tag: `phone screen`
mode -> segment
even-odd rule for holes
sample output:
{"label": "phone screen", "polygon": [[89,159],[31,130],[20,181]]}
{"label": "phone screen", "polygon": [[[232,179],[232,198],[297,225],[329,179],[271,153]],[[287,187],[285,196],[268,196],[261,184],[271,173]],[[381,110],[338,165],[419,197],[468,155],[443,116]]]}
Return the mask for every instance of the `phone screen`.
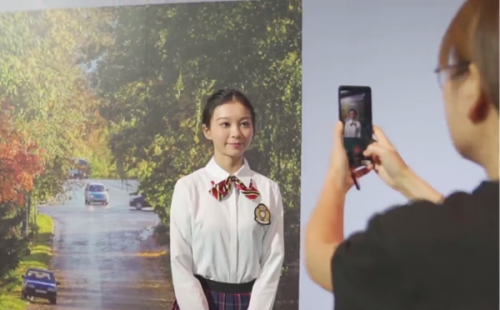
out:
{"label": "phone screen", "polygon": [[339,86],[339,117],[344,125],[344,143],[349,160],[350,166],[356,168],[366,165],[370,158],[366,158],[363,154],[364,151],[373,140],[372,107],[372,103],[371,88],[367,86]]}

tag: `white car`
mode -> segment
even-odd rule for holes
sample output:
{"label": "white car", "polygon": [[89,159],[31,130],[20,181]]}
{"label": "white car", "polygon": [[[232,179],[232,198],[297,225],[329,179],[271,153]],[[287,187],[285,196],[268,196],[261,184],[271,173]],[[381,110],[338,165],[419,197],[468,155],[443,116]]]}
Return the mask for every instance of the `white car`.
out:
{"label": "white car", "polygon": [[106,205],[110,204],[109,203],[109,195],[108,191],[110,191],[101,183],[88,183],[85,188],[85,205],[89,205],[93,203],[100,203]]}

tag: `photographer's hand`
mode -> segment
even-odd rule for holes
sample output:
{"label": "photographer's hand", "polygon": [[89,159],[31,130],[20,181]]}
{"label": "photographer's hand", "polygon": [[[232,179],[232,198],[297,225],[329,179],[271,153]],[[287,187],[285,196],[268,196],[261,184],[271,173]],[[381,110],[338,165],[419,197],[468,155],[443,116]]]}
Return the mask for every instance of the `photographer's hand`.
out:
{"label": "photographer's hand", "polygon": [[336,125],[334,132],[334,136],[333,149],[330,158],[330,164],[328,178],[331,178],[339,187],[343,188],[345,193],[350,190],[354,184],[353,177],[358,179],[370,172],[371,168],[369,167],[363,168],[353,172],[349,164],[347,153],[343,143],[344,137],[343,138],[344,128],[343,124],[340,120]]}
{"label": "photographer's hand", "polygon": [[373,126],[376,141],[370,145],[363,155],[372,157],[373,169],[385,183],[405,196],[408,200],[417,200],[421,199],[439,203],[444,199],[442,195],[434,189],[414,172],[408,166],[401,157],[390,141],[379,127]]}
{"label": "photographer's hand", "polygon": [[[305,265],[308,272],[312,279],[323,288],[329,291],[333,291],[331,265],[332,257],[337,247],[344,239],[344,204],[347,191],[352,187],[354,183],[345,148],[343,142],[343,126],[342,122],[338,122],[335,127],[334,134],[333,148],[330,158],[330,162],[327,175],[322,190],[315,208],[306,226],[305,237]],[[369,172],[368,168],[357,172],[356,179]]]}

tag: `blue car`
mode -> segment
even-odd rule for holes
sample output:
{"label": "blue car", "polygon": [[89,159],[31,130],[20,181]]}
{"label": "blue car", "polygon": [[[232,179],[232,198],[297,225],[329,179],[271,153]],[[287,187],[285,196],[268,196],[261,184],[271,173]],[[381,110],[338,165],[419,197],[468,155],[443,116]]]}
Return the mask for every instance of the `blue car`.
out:
{"label": "blue car", "polygon": [[23,276],[22,274],[23,281],[21,295],[21,299],[34,298],[40,298],[48,300],[50,303],[55,305],[57,301],[57,287],[60,283],[56,281],[56,280],[54,275],[52,271],[34,268],[29,268]]}

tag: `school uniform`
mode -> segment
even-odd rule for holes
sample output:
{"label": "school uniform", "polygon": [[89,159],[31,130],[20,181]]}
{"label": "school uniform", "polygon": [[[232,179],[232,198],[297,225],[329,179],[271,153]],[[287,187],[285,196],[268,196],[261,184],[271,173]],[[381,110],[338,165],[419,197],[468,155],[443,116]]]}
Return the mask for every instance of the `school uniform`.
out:
{"label": "school uniform", "polygon": [[277,290],[284,258],[283,207],[281,194],[278,185],[268,178],[251,170],[246,159],[243,168],[231,175],[221,168],[212,157],[207,166],[177,181],[175,185],[170,212],[170,252],[173,283],[176,299],[173,309],[190,310],[272,310]]}
{"label": "school uniform", "polygon": [[344,137],[349,138],[360,138],[361,136],[361,123],[357,120],[348,119],[345,121],[344,132]]}
{"label": "school uniform", "polygon": [[485,181],[471,193],[457,192],[446,198],[442,204],[437,205],[427,201],[416,201],[404,206],[394,208],[371,219],[366,231],[355,234],[339,245],[332,259],[332,276],[335,295],[335,310],[400,310],[404,309],[427,310],[441,309],[466,310],[499,310],[499,181]]}

